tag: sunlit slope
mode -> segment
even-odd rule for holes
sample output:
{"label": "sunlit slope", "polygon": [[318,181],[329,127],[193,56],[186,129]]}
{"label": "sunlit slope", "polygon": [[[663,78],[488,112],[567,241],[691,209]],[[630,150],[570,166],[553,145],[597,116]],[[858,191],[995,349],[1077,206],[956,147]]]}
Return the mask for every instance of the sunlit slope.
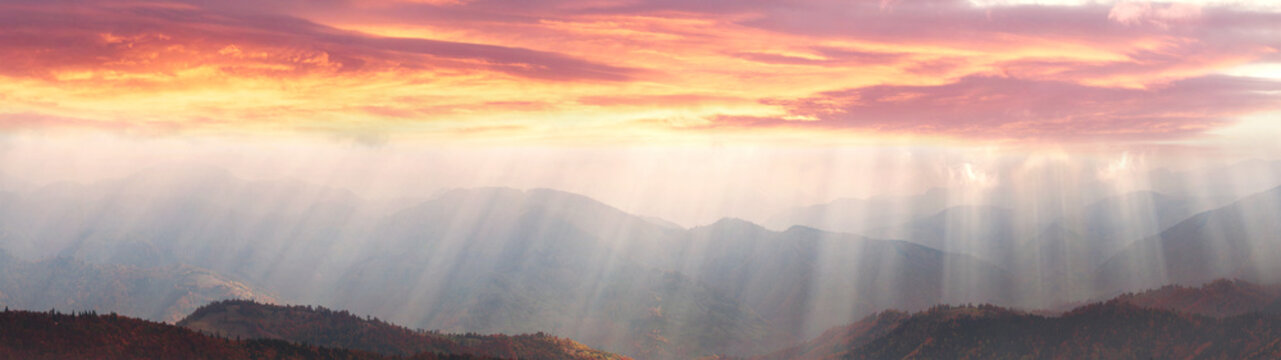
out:
{"label": "sunlit slope", "polygon": [[1166,284],[1194,285],[1225,277],[1246,279],[1262,283],[1274,283],[1281,279],[1281,224],[1281,187],[1247,197],[1224,207],[1198,214],[1165,230],[1158,235],[1133,243],[1111,258],[1099,268],[1095,278],[1097,288],[1102,292],[1160,286]]}
{"label": "sunlit slope", "polygon": [[455,356],[460,355],[497,358],[542,360],[598,360],[619,359],[619,356],[595,350],[571,340],[541,334],[513,335],[448,334],[434,331],[413,330],[376,319],[361,317],[348,312],[308,306],[283,306],[263,304],[249,301],[222,301],[201,307],[181,321],[177,325],[204,333],[230,338],[251,339],[274,339],[326,347],[358,350],[389,355],[408,356],[424,352]]}

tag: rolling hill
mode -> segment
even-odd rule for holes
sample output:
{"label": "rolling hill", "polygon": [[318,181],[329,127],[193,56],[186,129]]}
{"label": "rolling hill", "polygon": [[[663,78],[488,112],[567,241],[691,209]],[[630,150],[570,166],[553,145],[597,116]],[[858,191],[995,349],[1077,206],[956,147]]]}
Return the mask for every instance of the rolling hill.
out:
{"label": "rolling hill", "polygon": [[333,348],[350,349],[395,356],[409,356],[425,352],[446,355],[461,355],[510,359],[581,360],[598,360],[619,359],[619,356],[594,350],[571,340],[539,334],[510,336],[506,335],[448,334],[409,329],[371,318],[362,318],[345,311],[334,311],[320,307],[271,305],[241,300],[227,300],[213,303],[202,307],[177,323],[178,326],[226,338],[253,339],[273,339]]}
{"label": "rolling hill", "polygon": [[1020,359],[1026,358],[1071,359],[1089,358],[1096,359],[1263,359],[1281,357],[1281,315],[1256,313],[1219,319],[1167,310],[1144,308],[1121,301],[1111,301],[1081,307],[1056,317],[1046,317],[988,305],[976,306],[941,306],[917,313],[885,312],[851,325],[832,329],[812,341],[756,358],[765,359]]}
{"label": "rolling hill", "polygon": [[1129,293],[1119,296],[1114,300],[1146,308],[1163,309],[1192,314],[1214,317],[1226,317],[1258,312],[1278,312],[1270,307],[1281,300],[1281,286],[1273,285],[1260,285],[1240,280],[1221,279],[1196,287],[1169,285],[1156,289],[1135,293]]}
{"label": "rolling hill", "polygon": [[201,308],[176,325],[154,322],[110,313],[103,315],[90,311],[73,313],[17,311],[6,309],[0,315],[0,359],[59,359],[82,358],[109,359],[343,359],[356,360],[411,359],[420,360],[521,359],[607,360],[624,358],[592,349],[573,341],[541,334],[510,336],[505,335],[453,334],[411,330],[374,319],[363,319],[346,312],[299,306],[278,306],[239,300],[218,302]]}
{"label": "rolling hill", "polygon": [[[0,314],[0,359],[188,359],[233,360],[266,359],[289,360],[331,359],[338,360],[382,360],[388,357],[372,353],[295,344],[279,340],[252,339],[248,340],[234,340],[206,335],[177,326],[110,314],[102,315],[91,313],[65,314],[53,312],[6,311]],[[413,358],[424,360],[449,359],[480,359],[469,357],[443,357],[432,354],[422,354]]]}

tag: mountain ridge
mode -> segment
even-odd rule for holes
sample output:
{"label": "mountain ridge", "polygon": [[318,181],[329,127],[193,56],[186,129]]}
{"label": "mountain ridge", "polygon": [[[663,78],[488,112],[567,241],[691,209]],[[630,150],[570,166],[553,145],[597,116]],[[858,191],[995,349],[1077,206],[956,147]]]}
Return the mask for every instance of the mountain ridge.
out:
{"label": "mountain ridge", "polygon": [[228,338],[285,340],[290,342],[324,347],[356,350],[393,356],[410,356],[421,353],[433,353],[441,355],[461,355],[498,358],[515,358],[537,360],[620,360],[619,356],[594,350],[571,340],[540,334],[511,335],[447,334],[432,331],[414,330],[369,317],[361,318],[348,312],[330,310],[322,307],[269,305],[245,300],[224,300],[200,307],[175,325]]}
{"label": "mountain ridge", "polygon": [[[885,311],[848,325],[836,327],[809,341],[752,358],[758,360],[789,359],[863,359],[908,358],[995,359],[1040,358],[1089,358],[1110,359],[1157,358],[1237,359],[1248,358],[1274,358],[1281,355],[1281,342],[1274,341],[1281,332],[1281,314],[1252,311],[1223,317],[1213,317],[1175,309],[1141,305],[1132,299],[1122,297],[1078,307],[1056,316],[1046,316],[989,305],[936,306],[924,311],[912,313]],[[1215,282],[1205,287],[1221,290],[1227,282]],[[1152,290],[1161,293],[1170,288]]]}

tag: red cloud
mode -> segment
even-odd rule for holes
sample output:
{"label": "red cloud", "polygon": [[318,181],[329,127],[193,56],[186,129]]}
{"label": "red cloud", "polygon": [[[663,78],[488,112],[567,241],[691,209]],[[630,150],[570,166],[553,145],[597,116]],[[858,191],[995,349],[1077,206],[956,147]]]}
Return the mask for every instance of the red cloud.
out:
{"label": "red cloud", "polygon": [[149,5],[143,3],[124,6],[81,6],[77,7],[0,5],[0,60],[6,65],[0,68],[0,74],[23,76],[44,76],[52,71],[89,69],[171,71],[195,64],[217,64],[230,73],[280,76],[292,73],[359,71],[368,67],[394,67],[444,70],[478,70],[495,71],[523,77],[557,80],[621,81],[631,78],[638,70],[596,63],[560,54],[513,47],[411,38],[380,37],[337,29],[292,16],[255,14],[186,7]]}
{"label": "red cloud", "polygon": [[[425,96],[419,100],[382,99],[380,90],[366,89],[346,105],[344,93],[259,109],[211,100],[183,108],[201,116],[274,117],[282,113],[353,111],[351,118],[438,119],[462,114],[544,112],[532,121],[617,112],[724,104],[726,113],[751,114],[761,106],[743,103],[761,99],[788,112],[782,117],[718,117],[708,127],[794,127],[939,134],[983,138],[1066,139],[1166,138],[1196,134],[1233,122],[1238,115],[1278,108],[1276,82],[1211,75],[1238,65],[1281,61],[1281,39],[1275,35],[1281,14],[1249,11],[1224,6],[1197,8],[1170,5],[978,6],[967,0],[794,0],[640,0],[585,3],[565,0],[473,0],[461,2],[279,1],[65,2],[14,0],[0,5],[0,76],[39,78],[67,93],[88,97],[151,80],[180,90],[208,85],[181,82],[181,71],[199,66],[216,74],[189,77],[217,83],[221,77],[284,79],[308,75],[325,90],[331,75],[359,83],[367,73],[393,69],[374,81],[389,81],[404,93],[417,93],[416,84],[437,83],[422,93],[459,91],[480,99],[447,100]],[[457,38],[481,39],[492,44],[378,36],[325,26],[407,25],[416,32],[464,33]],[[477,73],[571,82],[527,89],[519,82],[493,81]],[[73,122],[24,121],[22,126],[95,126]],[[86,72],[121,76],[94,84],[83,81]],[[797,98],[797,90],[840,89]],[[397,84],[403,74],[411,74],[413,85]],[[47,112],[71,115],[73,106]],[[951,83],[937,86],[908,86],[939,81]],[[666,75],[645,71],[640,68],[663,68]],[[52,99],[28,98],[23,101],[53,103]],[[628,21],[661,18],[674,22]],[[634,82],[620,87],[604,82]],[[854,87],[873,82],[882,86]]]}

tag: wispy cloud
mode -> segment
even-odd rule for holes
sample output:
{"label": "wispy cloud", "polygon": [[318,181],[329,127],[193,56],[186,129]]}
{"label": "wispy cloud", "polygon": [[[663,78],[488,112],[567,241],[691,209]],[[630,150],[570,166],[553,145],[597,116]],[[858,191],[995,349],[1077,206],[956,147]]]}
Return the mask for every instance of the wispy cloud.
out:
{"label": "wispy cloud", "polygon": [[[1273,80],[1224,77],[1223,73],[1249,65],[1281,62],[1281,39],[1275,35],[1281,14],[1257,6],[1132,2],[1045,5],[1026,2],[980,3],[964,0],[635,1],[489,0],[451,1],[167,1],[49,2],[12,0],[0,3],[1,104],[14,113],[53,114],[91,121],[183,125],[179,128],[307,133],[305,129],[457,137],[459,128],[500,128],[507,134],[524,131],[522,139],[600,139],[603,132],[623,138],[639,124],[671,124],[666,136],[734,129],[757,131],[760,139],[779,128],[932,134],[963,139],[1003,137],[1069,141],[1186,138],[1231,124],[1241,115],[1277,110]],[[44,122],[37,126],[58,127],[67,122]],[[216,126],[198,120],[218,118]]]}
{"label": "wispy cloud", "polygon": [[1114,140],[1183,137],[1230,124],[1242,114],[1281,107],[1281,97],[1275,95],[1281,88],[1281,82],[1237,77],[1213,76],[1179,81],[1150,89],[1134,89],[1095,87],[1065,82],[993,77],[966,77],[954,83],[935,86],[874,86],[827,92],[799,99],[770,100],[766,102],[785,107],[791,117],[806,120],[789,120],[784,117],[721,117],[713,121],[709,127],[780,127],[850,129],[878,132],[932,134],[991,139],[1071,140],[1102,139]]}

